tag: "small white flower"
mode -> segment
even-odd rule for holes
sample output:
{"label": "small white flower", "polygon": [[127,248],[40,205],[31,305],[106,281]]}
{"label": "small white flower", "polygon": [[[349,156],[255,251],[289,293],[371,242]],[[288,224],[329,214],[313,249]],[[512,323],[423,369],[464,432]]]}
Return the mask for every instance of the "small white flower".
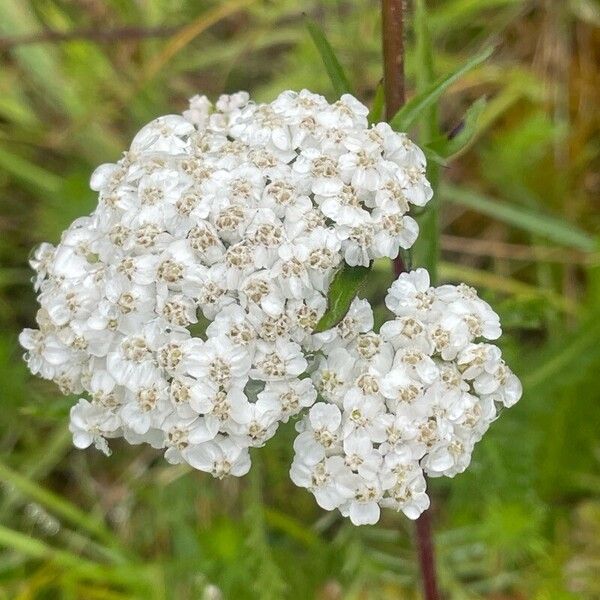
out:
{"label": "small white flower", "polygon": [[242,387],[233,387],[226,389],[219,385],[209,381],[199,381],[190,388],[190,407],[205,418],[208,427],[211,431],[215,426],[222,431],[226,431],[232,427],[245,424],[249,421],[251,414],[251,405]]}
{"label": "small white flower", "polygon": [[398,316],[410,316],[418,318],[429,314],[435,300],[432,288],[431,289],[429,275],[426,270],[421,268],[409,273],[402,273],[399,277],[392,285],[385,300],[386,306]]}
{"label": "small white flower", "polygon": [[344,252],[344,259],[349,266],[369,266],[371,260],[374,256],[373,251],[374,249],[376,230],[370,214],[369,219],[356,226],[340,226],[337,233],[342,241],[342,248]]}
{"label": "small white flower", "polygon": [[265,405],[265,403],[257,402],[250,405],[250,411],[248,419],[245,423],[236,425],[230,428],[230,432],[235,436],[236,441],[242,441],[244,445],[252,447],[260,447],[275,434],[279,424],[281,414],[277,407]]}
{"label": "small white flower", "polygon": [[292,378],[302,374],[306,370],[307,362],[303,355],[301,347],[294,342],[287,341],[283,338],[279,338],[273,343],[262,341],[257,342],[256,347],[256,353],[254,357],[254,368],[250,372],[251,378],[267,381],[275,381]]}
{"label": "small white flower", "polygon": [[201,352],[189,357],[187,370],[190,375],[201,381],[205,380],[220,386],[229,387],[244,386],[251,366],[252,358],[247,349],[237,346],[228,338],[224,336],[219,337],[211,338],[203,345]]}
{"label": "small white flower", "polygon": [[372,441],[378,443],[383,442],[386,438],[385,428],[386,424],[385,420],[382,418],[386,411],[385,405],[382,399],[375,396],[366,396],[354,387],[345,394],[343,402],[343,426],[342,430],[345,438],[353,434],[358,434],[367,436]]}
{"label": "small white flower", "polygon": [[293,482],[300,487],[304,487],[313,493],[318,504],[325,510],[333,510],[343,504],[353,495],[354,479],[352,472],[341,456],[333,456],[314,463],[305,463],[300,460],[295,459],[290,470],[290,476]]}
{"label": "small white flower", "polygon": [[355,377],[355,363],[356,359],[344,348],[336,348],[329,353],[327,357],[321,357],[319,361],[318,366],[312,377],[316,387],[321,396],[328,401],[341,405],[343,397],[346,391],[353,382]]}
{"label": "small white flower", "polygon": [[172,410],[172,408],[168,400],[168,387],[166,381],[156,381],[150,385],[138,388],[135,392],[130,392],[129,396],[129,400],[123,407],[120,412],[121,419],[126,426],[138,434],[146,434],[151,428],[158,429],[163,421]]}
{"label": "small white flower", "polygon": [[304,409],[313,405],[317,397],[317,393],[310,379],[293,380],[289,381],[278,381],[268,382],[263,390],[258,395],[257,403],[274,412],[276,411],[280,413],[282,422],[287,422],[290,416],[298,414]]}
{"label": "small white flower", "polygon": [[214,440],[195,445],[188,446],[182,453],[183,457],[193,468],[210,473],[215,477],[222,478],[228,475],[241,476],[247,473],[250,468],[250,457],[246,448],[241,448],[234,443],[231,439],[220,436]]}
{"label": "small white flower", "polygon": [[354,525],[358,525],[373,524],[377,523],[380,517],[380,508],[379,503],[383,496],[383,490],[377,477],[369,478],[360,477],[355,479],[355,488],[352,499],[346,505],[340,509],[341,515],[348,516]]}
{"label": "small white flower", "polygon": [[373,447],[373,443],[369,436],[364,433],[358,433],[345,438],[343,442],[343,446],[346,464],[354,471],[362,477],[369,479],[375,479],[381,470],[383,460],[381,454]]}
{"label": "small white flower", "polygon": [[378,224],[377,231],[374,237],[374,257],[383,257],[396,258],[400,248],[406,249],[411,247],[416,240],[419,232],[419,228],[417,223],[412,217],[398,213],[379,213],[374,210],[373,217],[374,221]]}
{"label": "small white flower", "polygon": [[368,198],[368,194],[355,190],[351,185],[345,184],[336,195],[323,197],[317,195],[315,199],[324,215],[338,224],[347,226],[351,228],[358,227],[364,223],[370,221],[370,214],[366,208],[366,203]]}
{"label": "small white flower", "polygon": [[194,127],[189,121],[178,115],[167,115],[156,119],[140,130],[133,140],[130,147],[131,151],[137,153],[160,152],[164,152],[168,154],[179,154],[185,152],[189,147],[188,137],[195,131]]}
{"label": "small white flower", "polygon": [[212,111],[212,104],[206,96],[194,95],[189,102],[189,109],[183,112],[183,117],[199,128],[204,129],[208,122],[209,116]]}
{"label": "small white flower", "polygon": [[382,500],[382,506],[390,507],[403,512],[409,518],[413,520],[418,518],[430,505],[430,500],[426,493],[426,482],[422,471],[415,462],[408,462],[400,455],[393,453],[386,455],[386,465],[394,475],[396,481],[392,488],[388,490],[387,497]]}
{"label": "small white flower", "polygon": [[336,159],[321,152],[315,148],[307,148],[300,153],[292,167],[295,172],[310,178],[310,189],[314,194],[325,197],[335,196],[342,190],[343,184],[339,167]]}
{"label": "small white flower", "polygon": [[108,455],[110,452],[106,441],[105,436],[115,433],[119,426],[119,421],[116,415],[107,412],[100,407],[94,405],[83,399],[80,399],[77,405],[73,406],[70,413],[71,420],[70,429],[73,435],[73,442],[76,447],[83,449],[88,447],[93,444],[98,449]]}
{"label": "small white flower", "polygon": [[373,149],[361,147],[355,151],[344,154],[339,158],[339,167],[341,176],[346,183],[351,184],[355,190],[373,192],[379,188],[384,178],[381,172],[383,165],[381,159],[381,151],[377,148]]}
{"label": "small white flower", "polygon": [[297,453],[302,456],[303,460],[314,464],[318,462],[325,456],[327,451],[336,446],[340,440],[340,434],[339,430],[341,423],[342,416],[340,410],[335,405],[318,402],[312,406],[308,414],[308,419],[306,424],[309,428],[300,434],[296,439],[294,443],[294,448]]}

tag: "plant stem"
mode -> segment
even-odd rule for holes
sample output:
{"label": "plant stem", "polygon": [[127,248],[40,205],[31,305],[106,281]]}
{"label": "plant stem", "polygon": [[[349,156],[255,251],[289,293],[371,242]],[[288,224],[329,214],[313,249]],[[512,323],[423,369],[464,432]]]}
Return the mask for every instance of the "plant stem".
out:
{"label": "plant stem", "polygon": [[[384,70],[385,112],[388,122],[405,102],[403,18],[404,7],[403,0],[382,0],[382,33]],[[418,554],[425,600],[439,600],[437,585],[433,543],[429,513],[425,511],[416,521],[416,533]],[[394,272],[396,276],[405,271],[405,266],[400,255],[393,262]]]}
{"label": "plant stem", "polygon": [[404,67],[403,0],[382,0],[382,29],[384,72],[384,82],[386,117],[389,121],[405,102]]}
{"label": "plant stem", "polygon": [[439,596],[437,582],[435,566],[435,558],[431,527],[430,515],[429,511],[424,511],[416,521],[416,531],[417,545],[422,582],[425,600],[439,600]]}
{"label": "plant stem", "polygon": [[[382,0],[382,31],[384,75],[385,109],[386,120],[390,121],[405,101],[404,70],[403,0]],[[400,255],[393,262],[394,273],[396,277],[406,270],[404,263]]]}

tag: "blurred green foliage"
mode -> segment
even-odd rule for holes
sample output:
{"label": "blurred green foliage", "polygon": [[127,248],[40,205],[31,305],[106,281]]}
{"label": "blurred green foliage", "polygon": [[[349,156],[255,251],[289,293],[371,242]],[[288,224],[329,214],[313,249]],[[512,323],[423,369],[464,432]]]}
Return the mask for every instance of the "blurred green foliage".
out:
{"label": "blurred green foliage", "polygon": [[[219,482],[206,475],[167,465],[153,450],[116,444],[113,458],[72,450],[66,416],[73,399],[27,374],[17,342],[18,330],[32,323],[36,308],[26,261],[31,247],[43,240],[55,241],[69,221],[92,210],[95,200],[87,184],[94,165],[117,159],[135,130],[155,116],[184,109],[189,95],[247,89],[259,99],[269,99],[283,89],[305,87],[335,97],[302,13],[321,26],[339,58],[357,95],[368,104],[375,98],[381,75],[379,6],[375,0],[271,0],[206,2],[169,0],[1,0],[0,11],[0,127],[0,599],[119,599],[272,598],[367,599],[420,597],[410,521],[388,511],[377,527],[352,528],[337,515],[320,512],[309,494],[292,486],[288,474],[294,425],[288,424],[261,452],[249,477]],[[484,47],[496,46],[493,57],[448,87],[441,99],[416,121],[412,134],[432,151],[452,153],[443,136],[458,127],[470,105],[465,148],[444,166],[431,162],[440,178],[437,219],[422,216],[428,237],[441,230],[439,279],[472,282],[500,313],[506,330],[502,348],[526,387],[522,402],[502,416],[476,450],[470,470],[452,480],[430,481],[440,578],[449,599],[600,599],[600,302],[599,119],[600,5],[594,0],[433,0],[409,2],[407,73],[410,96],[463,65]],[[84,38],[14,45],[14,36],[56,31],[170,27],[188,28],[138,40],[127,36],[104,43]],[[381,263],[372,271],[367,289],[380,302],[391,279],[389,265]],[[418,263],[428,259],[421,247],[412,258]]]}

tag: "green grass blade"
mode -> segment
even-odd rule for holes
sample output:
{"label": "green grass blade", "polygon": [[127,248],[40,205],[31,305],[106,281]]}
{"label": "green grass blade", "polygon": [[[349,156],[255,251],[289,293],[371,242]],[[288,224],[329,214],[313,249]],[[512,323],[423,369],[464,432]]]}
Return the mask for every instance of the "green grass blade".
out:
{"label": "green grass blade", "polygon": [[8,151],[0,147],[0,167],[8,172],[17,179],[21,180],[25,184],[33,188],[34,192],[54,192],[58,190],[61,183],[61,178],[43,168],[38,166],[18,155]]}
{"label": "green grass blade", "polygon": [[[440,225],[439,221],[440,199],[437,192],[440,176],[439,165],[444,163],[442,157],[438,157],[427,149],[427,176],[434,192],[433,197],[424,213],[417,217],[420,232],[419,238],[413,248],[413,259],[415,265],[425,267],[430,273],[431,281],[435,283],[437,276],[437,264],[439,260],[439,241]],[[420,97],[422,93],[431,88],[435,79],[434,49],[429,26],[429,13],[425,0],[416,0],[414,7],[414,19],[415,53],[417,65],[416,74],[416,97]],[[417,118],[419,138],[424,141],[440,138],[438,108],[435,101],[424,107],[415,118]]]}
{"label": "green grass blade", "polygon": [[447,281],[460,281],[476,287],[486,288],[504,294],[511,295],[525,299],[543,299],[550,305],[568,314],[575,315],[579,314],[579,306],[571,300],[546,288],[541,288],[490,272],[450,263],[443,262],[439,264],[440,279]]}
{"label": "green grass blade", "polygon": [[493,52],[493,48],[489,48],[478,54],[462,66],[448,75],[441,78],[434,82],[420,93],[409,100],[396,114],[392,119],[390,123],[393,128],[398,131],[406,131],[419,117],[426,109],[434,105],[446,90],[457,81],[465,74],[488,59]]}
{"label": "green grass blade", "polygon": [[63,498],[45,489],[38,484],[17,473],[0,461],[0,479],[12,485],[16,489],[36,502],[43,505],[58,516],[94,535],[113,548],[119,546],[119,542],[104,524],[84,512]]}
{"label": "green grass blade", "polygon": [[315,548],[319,546],[320,542],[319,536],[298,519],[273,508],[265,507],[264,514],[266,523],[272,528],[280,531],[290,538],[304,545],[309,548]]}
{"label": "green grass blade", "polygon": [[348,79],[330,44],[322,30],[314,21],[306,20],[306,26],[313,41],[320,55],[328,74],[336,94],[340,96],[346,93],[352,93],[352,89]]}
{"label": "green grass blade", "polygon": [[74,581],[85,581],[96,582],[104,586],[108,585],[125,586],[130,598],[145,598],[156,600],[164,598],[158,565],[147,563],[130,563],[126,565],[108,565],[90,560],[69,551],[53,547],[40,540],[4,526],[0,524],[0,546],[33,560],[45,561],[52,570],[61,569]]}
{"label": "green grass blade", "polygon": [[504,202],[499,202],[481,194],[462,188],[449,185],[445,185],[442,190],[443,197],[452,202],[532,233],[566,246],[589,252],[597,248],[597,241],[591,236],[576,226],[543,212]]}
{"label": "green grass blade", "polygon": [[369,124],[374,124],[379,122],[382,120],[383,116],[385,101],[385,94],[384,87],[381,81],[376,87],[375,94],[371,108],[368,118]]}
{"label": "green grass blade", "polygon": [[[434,49],[429,26],[430,22],[430,15],[427,7],[426,0],[415,0],[414,7],[414,17],[413,22],[415,41],[415,56],[417,67],[415,75],[416,77],[416,88],[418,94],[431,85],[435,78],[434,55]],[[433,128],[437,130],[437,121],[427,121],[423,123],[425,129]],[[435,112],[435,106],[431,106],[430,114]],[[427,132],[423,131],[420,133],[424,134]]]}

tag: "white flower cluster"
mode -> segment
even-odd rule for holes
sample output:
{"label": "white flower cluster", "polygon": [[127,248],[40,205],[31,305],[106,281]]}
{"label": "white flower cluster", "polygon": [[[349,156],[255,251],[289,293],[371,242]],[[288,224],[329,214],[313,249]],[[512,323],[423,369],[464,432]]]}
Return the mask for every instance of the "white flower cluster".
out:
{"label": "white flower cluster", "polygon": [[365,300],[355,300],[348,314],[336,328],[315,337],[323,352],[312,377],[320,397],[297,426],[299,434],[294,443],[295,455],[290,474],[296,484],[311,491],[322,508],[329,510],[338,509],[356,525],[379,521],[380,507],[392,507],[414,520],[429,506],[424,475],[453,477],[467,468],[474,447],[496,417],[500,408],[512,406],[521,396],[521,384],[502,359],[498,347],[477,340],[499,338],[501,331],[498,317],[486,302],[478,298],[476,291],[466,285],[431,287],[428,271],[418,269],[403,274],[394,282],[386,298],[386,305],[397,317],[382,326],[379,334],[372,331],[373,318],[370,306]]}
{"label": "white flower cluster", "polygon": [[[70,411],[75,446],[83,448],[93,444],[108,453],[107,438],[122,437],[132,443],[147,443],[165,450],[169,462],[184,462],[216,476],[245,474],[251,466],[247,448],[261,445],[273,435],[279,423],[314,403],[317,393],[310,378],[301,378],[308,365],[302,348],[325,309],[329,283],[338,264],[367,265],[373,258],[394,256],[414,243],[419,228],[407,213],[411,204],[423,206],[433,194],[425,176],[424,154],[408,138],[382,123],[369,127],[366,108],[349,94],[330,105],[321,95],[285,92],[270,104],[256,104],[244,93],[221,97],[214,107],[205,97],[194,97],[183,116],[165,115],[142,128],[119,163],[102,165],[92,174],[91,188],[99,192],[98,206],[90,216],[78,219],[65,231],[57,247],[43,243],[32,259],[39,294],[38,329],[25,329],[20,338],[31,371],[56,382],[65,393],[89,394]],[[200,333],[202,319],[211,322],[202,338]]]}

